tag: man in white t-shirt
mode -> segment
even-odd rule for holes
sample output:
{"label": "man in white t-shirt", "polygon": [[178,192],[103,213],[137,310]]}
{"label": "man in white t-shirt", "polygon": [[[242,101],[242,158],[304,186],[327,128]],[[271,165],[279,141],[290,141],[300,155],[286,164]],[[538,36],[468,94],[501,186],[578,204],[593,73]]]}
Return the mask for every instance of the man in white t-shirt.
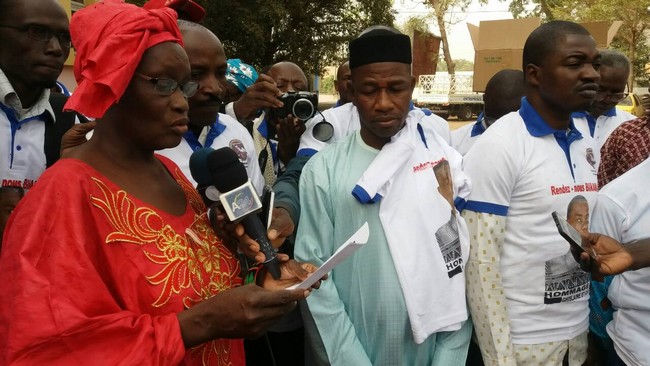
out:
{"label": "man in white t-shirt", "polygon": [[571,113],[586,108],[591,102],[597,90],[599,57],[595,42],[586,29],[572,22],[554,21],[542,25],[531,33],[524,46],[523,64],[526,86],[520,109],[504,116],[488,129],[465,156],[464,168],[474,185],[463,214],[470,230],[470,257],[467,268],[467,296],[485,365],[561,365],[566,357],[569,366],[580,366],[586,358],[588,315],[589,275],[581,270],[571,254],[568,243],[559,234],[551,215],[553,211],[566,212],[571,199],[578,194],[583,196],[593,205],[597,190],[594,140],[580,133],[572,123]]}
{"label": "man in white t-shirt", "polygon": [[184,48],[188,56],[192,70],[192,80],[200,83],[199,90],[189,100],[189,107],[188,116],[190,120],[188,131],[179,145],[173,148],[163,150],[158,153],[172,159],[181,169],[186,176],[192,183],[196,184],[189,170],[189,160],[192,153],[202,147],[211,147],[215,149],[228,146],[237,153],[240,160],[246,168],[248,175],[258,194],[262,194],[264,183],[258,163],[256,152],[252,138],[245,127],[227,115],[218,113],[224,91],[226,68],[227,70],[226,57],[221,42],[211,31],[199,24],[186,21],[178,21],[183,36]]}
{"label": "man in white t-shirt", "polygon": [[479,114],[476,123],[466,125],[455,130],[451,131],[451,144],[457,151],[463,155],[467,153],[478,137],[482,135],[490,126],[500,118],[505,115],[520,108],[521,100],[524,94],[524,81],[523,72],[519,70],[506,69],[498,72],[488,81],[483,97],[484,101],[484,111]]}
{"label": "man in white t-shirt", "polygon": [[599,151],[609,136],[618,126],[627,121],[636,119],[637,117],[627,112],[616,108],[618,103],[627,97],[628,93],[625,92],[627,87],[627,82],[630,71],[630,63],[627,57],[619,51],[615,50],[601,50],[601,67],[599,71],[601,78],[599,82],[599,89],[591,105],[584,111],[576,112],[572,114],[573,119],[576,126],[583,135],[589,135],[597,140]]}

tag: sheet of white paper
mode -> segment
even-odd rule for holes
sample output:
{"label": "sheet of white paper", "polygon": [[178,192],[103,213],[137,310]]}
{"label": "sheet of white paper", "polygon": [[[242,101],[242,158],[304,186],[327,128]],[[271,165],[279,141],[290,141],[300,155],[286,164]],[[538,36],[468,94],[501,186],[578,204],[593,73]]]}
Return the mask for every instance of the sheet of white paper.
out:
{"label": "sheet of white paper", "polygon": [[347,258],[355,251],[367,242],[369,237],[369,229],[368,224],[366,221],[359,230],[354,234],[341,246],[337,250],[334,254],[303,282],[287,288],[290,290],[297,289],[308,289],[321,278],[328,273],[337,265]]}

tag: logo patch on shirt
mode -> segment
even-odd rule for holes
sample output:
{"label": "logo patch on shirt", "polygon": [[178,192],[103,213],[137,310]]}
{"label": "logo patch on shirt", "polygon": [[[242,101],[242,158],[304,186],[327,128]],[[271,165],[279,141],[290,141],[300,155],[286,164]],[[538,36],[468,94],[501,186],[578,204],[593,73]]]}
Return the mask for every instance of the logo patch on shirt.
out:
{"label": "logo patch on shirt", "polygon": [[237,155],[241,163],[242,162],[245,166],[248,158],[248,154],[245,148],[243,142],[237,139],[234,139],[230,141],[229,146]]}
{"label": "logo patch on shirt", "polygon": [[591,165],[591,167],[595,169],[596,165],[596,161],[593,150],[592,148],[587,148],[586,151],[586,158],[587,162]]}

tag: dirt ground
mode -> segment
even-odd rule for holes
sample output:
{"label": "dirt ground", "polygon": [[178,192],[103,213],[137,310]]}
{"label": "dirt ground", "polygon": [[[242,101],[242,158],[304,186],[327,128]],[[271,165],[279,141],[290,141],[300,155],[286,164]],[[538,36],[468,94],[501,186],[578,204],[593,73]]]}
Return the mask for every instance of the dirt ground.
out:
{"label": "dirt ground", "polygon": [[463,126],[469,123],[472,123],[476,121],[477,120],[460,121],[452,117],[450,117],[448,121],[448,125],[449,123],[450,130],[454,130]]}
{"label": "dirt ground", "polygon": [[[324,110],[334,105],[337,99],[337,96],[324,94],[319,94],[319,110],[323,111]],[[448,121],[451,130],[456,129],[468,123],[475,122],[475,119],[467,121],[460,121],[455,117],[450,117]]]}

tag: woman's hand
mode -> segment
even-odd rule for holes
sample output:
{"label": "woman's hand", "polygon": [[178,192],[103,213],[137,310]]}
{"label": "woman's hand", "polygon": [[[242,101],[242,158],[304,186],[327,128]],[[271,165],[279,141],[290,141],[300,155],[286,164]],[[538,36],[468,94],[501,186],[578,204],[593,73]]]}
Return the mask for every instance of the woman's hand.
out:
{"label": "woman's hand", "polygon": [[[277,254],[277,259],[280,263],[281,275],[277,281],[267,272],[262,273],[263,277],[260,282],[262,287],[271,290],[282,290],[294,285],[298,284],[305,280],[312,273],[316,271],[319,268],[310,263],[301,263],[289,258],[286,254],[281,254]],[[327,278],[327,275],[315,283],[311,288],[319,288],[321,281]],[[312,291],[310,289],[306,291]]]}
{"label": "woman's hand", "polygon": [[95,128],[97,122],[93,121],[88,122],[74,125],[67,131],[62,136],[60,153],[62,158],[68,157],[71,151],[75,148],[87,142],[86,135]]}
{"label": "woman's hand", "polygon": [[295,308],[297,302],[305,298],[309,292],[300,290],[288,291],[272,291],[258,287],[255,283],[226,290],[178,314],[182,338],[186,347],[191,348],[213,339],[222,338],[235,338],[258,337],[277,321]]}

